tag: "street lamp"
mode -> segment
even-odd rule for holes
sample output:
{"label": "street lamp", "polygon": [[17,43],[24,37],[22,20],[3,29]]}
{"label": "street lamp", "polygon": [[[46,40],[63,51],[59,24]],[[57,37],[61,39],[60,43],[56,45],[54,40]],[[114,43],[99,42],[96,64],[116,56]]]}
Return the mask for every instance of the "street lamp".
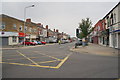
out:
{"label": "street lamp", "polygon": [[35,5],[31,5],[24,8],[24,47],[25,45],[26,36],[25,33],[26,33],[25,30],[25,26],[26,14],[26,9],[32,7],[36,6]]}

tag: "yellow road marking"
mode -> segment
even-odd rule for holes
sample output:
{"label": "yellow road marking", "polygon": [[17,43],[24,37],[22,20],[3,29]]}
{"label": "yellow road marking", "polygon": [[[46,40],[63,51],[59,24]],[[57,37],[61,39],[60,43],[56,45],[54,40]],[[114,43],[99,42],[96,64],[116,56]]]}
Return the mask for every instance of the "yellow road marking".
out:
{"label": "yellow road marking", "polygon": [[63,65],[64,62],[68,59],[71,54],[70,54],[62,60],[56,67],[59,68]]}
{"label": "yellow road marking", "polygon": [[[53,61],[49,61],[37,62],[35,63],[49,63],[59,61],[57,60],[51,60]],[[60,61],[62,61],[61,59]]]}
{"label": "yellow road marking", "polygon": [[[25,58],[15,58],[13,59],[5,59],[8,60],[16,60],[23,59],[27,59]],[[37,58],[39,57],[28,57],[31,59]]]}
{"label": "yellow road marking", "polygon": [[24,64],[18,63],[12,63],[4,62],[0,62],[1,63],[12,64],[17,65],[28,66],[37,67],[50,68],[57,68],[52,66],[47,66],[35,65]]}
{"label": "yellow road marking", "polygon": [[53,59],[55,59],[59,61],[61,60],[61,59],[51,56],[41,53],[38,53],[38,51],[33,51],[35,52],[42,55],[49,57]]}
{"label": "yellow road marking", "polygon": [[17,51],[18,53],[27,59],[33,63],[38,66],[41,66],[35,62],[23,54],[21,52]]}
{"label": "yellow road marking", "polygon": [[69,57],[71,54],[67,55],[64,59],[55,60],[49,61],[40,62],[41,63],[46,63],[58,61],[61,61],[56,67],[52,66],[43,66],[38,64],[39,62],[38,63],[36,62],[35,62],[23,54],[21,52],[17,51],[18,53],[30,61],[34,64],[36,65],[27,64],[15,63],[1,62],[0,63],[12,64],[17,65],[29,66],[36,67],[48,68],[52,68],[57,69],[61,67]]}

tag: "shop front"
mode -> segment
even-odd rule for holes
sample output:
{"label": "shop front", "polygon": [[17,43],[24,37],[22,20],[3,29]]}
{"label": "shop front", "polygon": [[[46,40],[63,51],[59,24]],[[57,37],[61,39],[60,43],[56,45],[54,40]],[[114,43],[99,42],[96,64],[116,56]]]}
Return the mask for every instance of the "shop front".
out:
{"label": "shop front", "polygon": [[25,34],[21,32],[19,34],[19,43],[23,42],[24,40]]}
{"label": "shop front", "polygon": [[18,43],[18,33],[16,32],[5,32],[1,31],[0,34],[0,35],[2,46],[15,45],[19,44]]}

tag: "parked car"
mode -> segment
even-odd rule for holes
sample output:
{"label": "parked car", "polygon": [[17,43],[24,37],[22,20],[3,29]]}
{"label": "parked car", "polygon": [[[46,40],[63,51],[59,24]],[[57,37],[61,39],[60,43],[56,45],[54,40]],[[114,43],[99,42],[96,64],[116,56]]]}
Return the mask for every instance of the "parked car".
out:
{"label": "parked car", "polygon": [[38,45],[39,45],[43,44],[39,41],[37,41]]}
{"label": "parked car", "polygon": [[67,40],[64,42],[69,43],[70,43],[70,40]]}
{"label": "parked car", "polygon": [[22,42],[22,46],[23,45],[25,44],[26,45],[36,45],[36,43],[35,42],[26,41]]}
{"label": "parked car", "polygon": [[65,44],[66,42],[66,40],[65,39],[61,39],[61,44]]}
{"label": "parked car", "polygon": [[45,41],[41,41],[41,43],[45,45],[47,43]]}
{"label": "parked car", "polygon": [[81,46],[82,44],[82,40],[80,39],[81,40],[77,40],[77,42],[75,44],[75,49],[77,46]]}
{"label": "parked car", "polygon": [[37,44],[39,43],[35,40],[31,41]]}

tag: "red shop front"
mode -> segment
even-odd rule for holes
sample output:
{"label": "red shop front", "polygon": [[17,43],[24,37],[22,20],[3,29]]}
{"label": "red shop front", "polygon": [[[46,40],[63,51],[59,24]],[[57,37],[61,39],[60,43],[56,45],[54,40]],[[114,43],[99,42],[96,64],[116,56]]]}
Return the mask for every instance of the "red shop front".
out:
{"label": "red shop front", "polygon": [[20,44],[23,40],[24,42],[25,33],[20,32],[19,35],[19,42]]}

